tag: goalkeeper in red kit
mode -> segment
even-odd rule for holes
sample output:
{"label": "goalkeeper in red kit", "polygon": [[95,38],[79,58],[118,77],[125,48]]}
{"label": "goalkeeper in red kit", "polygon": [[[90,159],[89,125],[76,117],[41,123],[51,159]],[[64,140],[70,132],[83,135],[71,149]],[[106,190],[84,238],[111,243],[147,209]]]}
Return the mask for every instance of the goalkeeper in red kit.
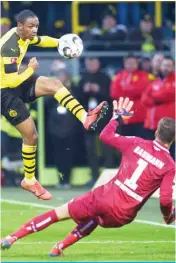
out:
{"label": "goalkeeper in red kit", "polygon": [[50,253],[50,256],[60,256],[65,248],[73,244],[82,238],[90,234],[98,226],[106,228],[115,227],[121,227],[133,221],[141,208],[153,193],[160,187],[160,207],[166,224],[172,223],[175,219],[175,210],[172,204],[172,188],[174,177],[174,162],[169,153],[169,148],[175,138],[175,120],[165,117],[159,121],[155,140],[151,141],[136,137],[128,137],[122,136],[117,133],[117,128],[123,120],[134,116],[131,110],[134,103],[127,98],[120,98],[118,102],[113,101],[113,116],[111,120],[103,130],[100,135],[100,140],[107,144],[116,148],[122,152],[122,161],[117,175],[110,181],[106,184],[98,187],[94,190],[72,200],[70,202],[38,216],[26,223],[15,232],[4,238],[1,242],[1,249],[9,249],[16,241],[32,233],[40,231],[52,224],[61,221],[72,218],[77,224],[74,230],[63,240],[55,244]]}

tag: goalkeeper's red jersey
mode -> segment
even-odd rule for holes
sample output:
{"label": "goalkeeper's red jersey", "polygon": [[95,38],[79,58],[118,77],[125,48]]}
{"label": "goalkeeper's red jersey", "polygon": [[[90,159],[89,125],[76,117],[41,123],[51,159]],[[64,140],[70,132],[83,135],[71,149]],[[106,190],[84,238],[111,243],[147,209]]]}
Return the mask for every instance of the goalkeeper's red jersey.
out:
{"label": "goalkeeper's red jersey", "polygon": [[175,163],[170,155],[169,150],[155,140],[153,141],[145,140],[138,137],[128,137],[120,136],[116,131],[118,124],[116,120],[112,120],[103,130],[100,135],[101,141],[116,148],[122,152],[122,161],[117,175],[107,184],[94,190],[99,197],[99,200],[103,201],[106,206],[109,206],[109,210],[114,216],[118,216],[118,219],[122,224],[131,222],[135,217],[137,213],[152,194],[160,187],[160,198],[161,210],[164,216],[166,216],[170,214],[172,207],[172,203],[173,183],[175,171]]}

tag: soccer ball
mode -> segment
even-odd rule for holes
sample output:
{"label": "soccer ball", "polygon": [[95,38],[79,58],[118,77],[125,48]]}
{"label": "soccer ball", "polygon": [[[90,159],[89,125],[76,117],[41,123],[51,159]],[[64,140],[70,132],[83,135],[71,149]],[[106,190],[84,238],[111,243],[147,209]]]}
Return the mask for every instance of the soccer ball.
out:
{"label": "soccer ball", "polygon": [[81,39],[78,35],[74,34],[65,34],[59,39],[59,43],[58,50],[60,55],[65,58],[70,59],[79,57],[82,54],[83,50],[83,43]]}

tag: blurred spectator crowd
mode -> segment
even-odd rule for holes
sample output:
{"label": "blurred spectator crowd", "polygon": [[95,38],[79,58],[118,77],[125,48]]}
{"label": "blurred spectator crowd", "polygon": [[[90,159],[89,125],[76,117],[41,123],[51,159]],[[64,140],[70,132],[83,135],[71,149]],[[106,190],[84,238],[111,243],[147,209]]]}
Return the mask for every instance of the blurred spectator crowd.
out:
{"label": "blurred spectator crowd", "polygon": [[[81,22],[84,15],[86,21],[90,20],[88,16],[89,12],[93,14],[99,12],[98,21],[92,20],[81,34],[87,51],[125,51],[129,54],[124,58],[114,63],[111,58],[102,58],[90,56],[81,61],[82,68],[78,82],[73,79],[64,62],[59,60],[54,60],[51,66],[50,76],[59,78],[87,110],[94,108],[103,100],[109,101],[110,107],[106,119],[102,120],[96,133],[85,132],[81,125],[73,115],[55,101],[53,97],[47,97],[44,102],[45,110],[45,126],[46,162],[48,166],[55,166],[60,174],[65,175],[58,186],[66,189],[70,187],[70,176],[72,168],[76,166],[89,166],[91,173],[91,179],[85,186],[92,187],[100,174],[100,167],[107,168],[117,167],[120,163],[121,155],[108,146],[101,143],[98,139],[98,134],[111,118],[112,110],[112,101],[126,96],[134,101],[134,116],[120,127],[120,134],[127,136],[138,136],[153,141],[158,121],[163,117],[167,116],[175,119],[175,62],[172,56],[165,56],[163,51],[170,51],[172,41],[174,37],[172,13],[174,9],[165,5],[163,24],[162,28],[155,28],[152,16],[152,5],[144,4],[146,10],[138,12],[141,4],[129,4],[134,15],[129,20],[129,8],[121,3],[121,5],[107,5],[98,9],[89,7],[85,13],[83,8],[80,14]],[[15,26],[15,14],[25,8],[31,9],[39,16],[41,25],[40,33],[57,37],[71,31],[71,20],[63,16],[72,10],[70,2],[42,2],[43,7],[41,12],[38,7],[40,2],[33,1],[18,2],[18,6],[15,2],[2,1],[2,12],[1,25],[2,33],[8,31],[10,27]],[[18,184],[11,175],[12,171],[8,169],[14,165],[14,170],[17,174],[21,165],[18,150],[21,151],[21,140],[19,136],[9,124],[2,117],[2,169],[12,184]],[[115,69],[114,73],[109,75],[105,67],[112,64]],[[35,104],[30,108],[35,120],[37,113]],[[170,151],[175,160],[175,144],[173,144]],[[144,56],[136,56],[134,51],[143,51]],[[155,56],[151,56],[151,52],[155,52]]]}
{"label": "blurred spectator crowd", "polygon": [[[101,121],[99,129],[95,133],[84,131],[78,120],[52,97],[46,97],[44,102],[45,112],[45,129],[46,161],[47,165],[56,167],[59,173],[64,175],[59,187],[70,188],[70,177],[72,168],[76,166],[86,166],[90,167],[91,173],[91,180],[85,185],[89,187],[93,186],[100,174],[100,167],[107,168],[111,168],[119,166],[121,158],[120,154],[109,146],[101,144],[97,136],[101,130],[108,122],[112,115],[112,101],[117,100],[121,97],[128,97],[134,101],[134,117],[123,123],[120,128],[120,133],[125,136],[138,136],[146,139],[153,140],[158,121],[164,116],[175,118],[175,63],[172,57],[165,56],[161,53],[156,53],[151,60],[141,61],[135,55],[130,54],[124,58],[124,67],[111,79],[102,69],[100,60],[96,57],[90,57],[85,59],[85,72],[80,76],[80,80],[75,84],[64,63],[56,60],[52,64],[50,75],[60,79],[63,83],[74,95],[87,110],[94,108],[103,100],[107,100],[110,106],[107,117]],[[15,184],[14,178],[9,170],[16,163],[16,171],[19,165],[19,155],[21,148],[21,139],[12,126],[2,117],[2,129],[1,133],[2,143],[2,165],[6,174],[10,179],[11,183]],[[34,119],[36,118],[35,104],[32,104],[31,113]],[[175,160],[175,144],[173,144],[170,150],[172,156]]]}
{"label": "blurred spectator crowd", "polygon": [[[125,50],[141,50],[149,52],[161,49],[169,50],[171,44],[167,41],[174,39],[175,7],[174,2],[166,2],[162,3],[162,23],[160,28],[155,27],[155,3],[127,3],[119,2],[121,3],[107,4],[103,3],[97,4],[92,4],[80,5],[79,14],[80,23],[83,27],[81,35],[88,49],[92,49],[115,50],[119,48]],[[1,1],[1,33],[3,34],[12,27],[16,26],[16,16],[22,9],[30,9],[36,13],[40,20],[40,27],[39,32],[42,36],[48,34],[55,37],[59,37],[64,34],[72,31],[72,17],[74,17],[74,13],[71,2],[43,1],[41,10],[41,2],[37,1]],[[91,44],[93,40],[93,45]]]}

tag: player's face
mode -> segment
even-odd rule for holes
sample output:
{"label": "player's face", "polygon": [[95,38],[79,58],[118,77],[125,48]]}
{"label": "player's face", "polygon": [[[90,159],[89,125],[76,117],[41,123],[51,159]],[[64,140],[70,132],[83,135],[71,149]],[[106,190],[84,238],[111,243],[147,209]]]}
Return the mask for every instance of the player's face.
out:
{"label": "player's face", "polygon": [[88,72],[93,72],[91,73],[97,72],[100,68],[100,63],[98,59],[91,59],[87,58],[85,61],[85,65]]}
{"label": "player's face", "polygon": [[102,25],[103,29],[110,29],[116,26],[116,20],[111,16],[106,16],[103,20]]}
{"label": "player's face", "polygon": [[168,59],[164,59],[161,65],[161,72],[163,76],[167,76],[174,71],[174,65],[172,60]]}
{"label": "player's face", "polygon": [[39,21],[37,17],[30,17],[25,20],[24,24],[20,24],[19,27],[20,25],[20,30],[23,37],[23,39],[28,39],[33,40],[33,39],[37,34],[39,25]]}
{"label": "player's face", "polygon": [[152,62],[152,67],[158,69],[159,69],[163,60],[164,56],[161,54],[157,54],[153,57]]}
{"label": "player's face", "polygon": [[149,71],[151,66],[151,61],[149,60],[143,60],[142,63],[142,69],[146,71]]}
{"label": "player's face", "polygon": [[137,59],[133,58],[129,58],[125,60],[124,65],[124,66],[127,71],[132,72],[136,71],[138,68],[138,64]]}
{"label": "player's face", "polygon": [[151,21],[144,21],[142,20],[140,24],[141,30],[145,32],[150,32],[152,29],[153,25]]}

